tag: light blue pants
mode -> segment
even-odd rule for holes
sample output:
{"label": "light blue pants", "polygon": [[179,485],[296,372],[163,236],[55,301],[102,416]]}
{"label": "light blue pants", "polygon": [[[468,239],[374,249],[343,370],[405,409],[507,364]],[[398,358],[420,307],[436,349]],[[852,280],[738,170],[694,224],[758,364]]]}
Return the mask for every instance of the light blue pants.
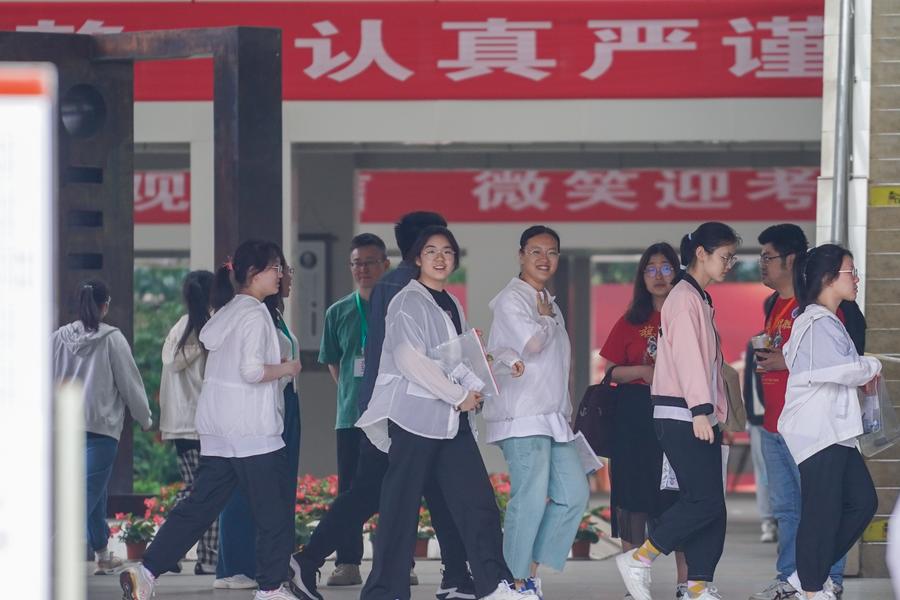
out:
{"label": "light blue pants", "polygon": [[759,514],[761,520],[765,520],[773,518],[769,497],[768,482],[765,459],[763,455],[762,442],[761,437],[763,429],[762,425],[749,425],[750,448],[756,486],[756,501]]}
{"label": "light blue pants", "polygon": [[548,436],[529,436],[504,440],[499,443],[508,464],[511,483],[511,494],[505,515],[503,549],[506,562],[515,580],[529,578],[532,561],[562,571],[589,498],[589,486],[574,443],[557,443]]}
{"label": "light blue pants", "polygon": [[[762,429],[761,434],[762,445],[767,471],[771,509],[778,524],[778,554],[776,567],[778,572],[778,579],[785,581],[796,569],[796,542],[801,510],[801,493],[800,472],[782,436]],[[843,585],[843,572],[847,560],[846,555],[834,564],[829,575],[834,583]]]}

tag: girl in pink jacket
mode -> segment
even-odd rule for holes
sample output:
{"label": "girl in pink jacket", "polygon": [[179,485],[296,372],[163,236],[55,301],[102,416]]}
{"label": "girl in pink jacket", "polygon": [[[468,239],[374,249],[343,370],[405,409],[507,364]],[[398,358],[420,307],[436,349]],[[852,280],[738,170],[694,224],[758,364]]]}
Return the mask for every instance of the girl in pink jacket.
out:
{"label": "girl in pink jacket", "polygon": [[712,301],[706,289],[711,282],[722,282],[736,261],[735,251],[740,240],[731,227],[717,222],[707,222],[681,240],[682,275],[663,303],[655,369],[651,389],[656,434],[678,480],[680,491],[678,501],[663,514],[642,546],[617,557],[617,566],[628,590],[635,600],[650,600],[650,570],[653,560],[676,549],[684,551],[688,567],[688,597],[692,600],[718,600],[722,598],[710,584],[725,545],[726,511],[722,478],[721,431],[719,425],[727,417],[727,405],[721,371],[723,360],[714,320]]}

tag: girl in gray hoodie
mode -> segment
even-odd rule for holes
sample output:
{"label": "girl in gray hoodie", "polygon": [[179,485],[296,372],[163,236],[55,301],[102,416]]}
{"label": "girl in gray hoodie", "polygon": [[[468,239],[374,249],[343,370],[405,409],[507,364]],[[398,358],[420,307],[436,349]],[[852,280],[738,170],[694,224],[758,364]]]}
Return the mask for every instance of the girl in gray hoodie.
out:
{"label": "girl in gray hoodie", "polygon": [[108,485],[123,425],[126,405],[135,420],[146,430],[152,426],[151,414],[144,386],[127,341],[119,329],[102,322],[108,312],[111,299],[107,283],[93,278],[80,284],[78,290],[79,319],[60,328],[52,334],[54,381],[76,380],[83,386],[86,436],[87,532],[88,541],[96,556],[98,574],[109,573],[122,565],[122,561],[108,552],[109,529],[106,522]]}

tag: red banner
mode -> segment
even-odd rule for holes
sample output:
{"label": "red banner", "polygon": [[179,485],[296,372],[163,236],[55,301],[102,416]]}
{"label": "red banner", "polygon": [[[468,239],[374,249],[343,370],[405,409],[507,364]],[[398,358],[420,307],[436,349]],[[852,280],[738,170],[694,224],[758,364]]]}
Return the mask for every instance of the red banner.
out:
{"label": "red banner", "polygon": [[186,170],[168,170],[166,171],[135,171],[134,176],[134,224],[188,224],[190,220],[190,172]]}
{"label": "red banner", "polygon": [[[736,0],[716,2],[705,0],[597,0],[590,2],[349,2],[55,3],[3,3],[0,29],[91,33],[245,25],[283,29],[283,87],[285,99],[414,99],[820,97],[823,61],[823,3],[819,0]],[[212,71],[209,59],[138,64],[135,95],[138,100],[200,100],[212,98]]]}
{"label": "red banner", "polygon": [[413,210],[431,210],[439,212],[450,222],[533,222],[537,221],[580,222],[692,221],[705,220],[741,221],[758,220],[802,221],[815,219],[816,181],[819,169],[812,167],[748,169],[579,170],[569,171],[519,170],[398,171],[364,170],[357,172],[356,193],[361,222],[378,223],[395,222],[400,215]]}

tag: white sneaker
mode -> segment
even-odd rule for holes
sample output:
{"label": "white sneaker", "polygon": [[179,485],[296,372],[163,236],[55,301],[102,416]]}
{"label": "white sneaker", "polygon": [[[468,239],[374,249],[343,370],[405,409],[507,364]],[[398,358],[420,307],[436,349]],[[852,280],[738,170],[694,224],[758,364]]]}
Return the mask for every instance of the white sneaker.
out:
{"label": "white sneaker", "polygon": [[776,579],[771,582],[763,589],[750,596],[748,600],[781,600],[792,597],[796,592],[796,588],[789,583]]}
{"label": "white sneaker", "polygon": [[115,574],[124,564],[122,560],[114,555],[111,551],[106,558],[97,558],[94,575],[106,575]]}
{"label": "white sneaker", "polygon": [[120,585],[123,591],[123,600],[149,600],[154,594],[155,580],[150,574],[142,565],[138,565],[127,568],[120,573]]}
{"label": "white sneaker", "polygon": [[254,596],[254,600],[298,600],[297,596],[294,595],[287,586],[283,585],[274,590],[268,591],[257,590]]}
{"label": "white sneaker", "polygon": [[254,580],[242,574],[238,574],[233,576],[222,578],[217,578],[213,583],[213,588],[218,589],[253,589],[258,587],[258,583]]}
{"label": "white sneaker", "polygon": [[688,596],[688,591],[687,584],[683,583],[680,583],[676,585],[675,600],[687,600]]}
{"label": "white sneaker", "polygon": [[716,588],[711,586],[708,586],[701,595],[696,598],[691,600],[723,600],[722,596],[718,592]]}
{"label": "white sneaker", "polygon": [[534,598],[535,596],[531,590],[522,591],[522,592],[516,590],[515,587],[503,579],[498,585],[495,591],[488,595],[481,598],[481,600],[520,600],[524,598]]}
{"label": "white sneaker", "polygon": [[778,527],[775,519],[765,519],[761,525],[761,531],[760,542],[765,543],[774,543],[778,541]]}
{"label": "white sneaker", "polygon": [[652,600],[650,595],[651,573],[651,568],[633,557],[633,551],[629,551],[616,556],[616,565],[628,591],[635,600]]}

